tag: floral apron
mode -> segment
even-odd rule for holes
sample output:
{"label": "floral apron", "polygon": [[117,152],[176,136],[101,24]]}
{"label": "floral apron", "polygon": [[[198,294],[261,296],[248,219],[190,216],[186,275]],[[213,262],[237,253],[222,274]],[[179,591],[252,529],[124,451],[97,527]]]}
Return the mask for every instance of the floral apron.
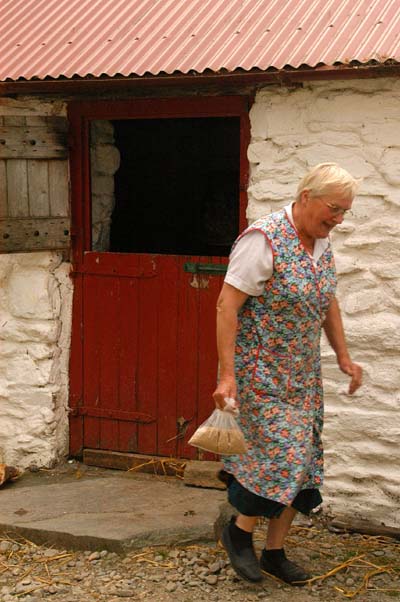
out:
{"label": "floral apron", "polygon": [[224,458],[224,469],[230,473],[248,490],[265,498],[289,505],[301,490],[321,487],[323,478],[323,451],[321,438],[323,423],[323,406],[320,361],[320,339],[322,323],[335,292],[336,278],[333,256],[329,245],[315,265],[299,239],[295,229],[288,219],[286,211],[281,210],[257,221],[240,236],[259,229],[266,237],[273,252],[274,268],[272,276],[266,283],[264,293],[257,297],[249,297],[240,312],[235,358],[240,408],[240,421],[248,446],[248,453]]}

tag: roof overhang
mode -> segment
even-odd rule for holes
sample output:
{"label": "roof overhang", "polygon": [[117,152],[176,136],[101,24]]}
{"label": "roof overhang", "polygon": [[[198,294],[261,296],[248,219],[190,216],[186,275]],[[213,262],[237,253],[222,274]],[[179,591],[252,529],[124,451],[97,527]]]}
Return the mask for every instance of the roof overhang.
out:
{"label": "roof overhang", "polygon": [[31,80],[6,81],[0,82],[0,96],[48,94],[56,95],[61,94],[71,95],[94,94],[120,91],[125,93],[136,89],[195,87],[196,88],[214,86],[222,87],[233,86],[248,86],[259,87],[265,84],[271,84],[290,85],[307,81],[330,80],[342,80],[363,78],[396,77],[400,75],[400,63],[386,65],[346,65],[330,66],[322,65],[315,68],[308,68],[273,70],[262,71],[256,70],[247,72],[241,71],[218,73],[197,74],[147,75],[139,77],[114,77]]}

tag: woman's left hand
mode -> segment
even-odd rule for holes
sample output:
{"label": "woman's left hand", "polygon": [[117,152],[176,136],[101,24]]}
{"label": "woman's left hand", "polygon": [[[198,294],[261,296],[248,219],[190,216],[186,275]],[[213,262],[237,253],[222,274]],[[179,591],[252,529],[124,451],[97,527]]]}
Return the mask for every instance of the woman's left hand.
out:
{"label": "woman's left hand", "polygon": [[351,361],[352,360],[348,357],[341,360],[338,359],[338,363],[340,368],[342,372],[351,376],[351,380],[349,386],[348,393],[352,394],[361,386],[362,382],[362,370],[361,366]]}

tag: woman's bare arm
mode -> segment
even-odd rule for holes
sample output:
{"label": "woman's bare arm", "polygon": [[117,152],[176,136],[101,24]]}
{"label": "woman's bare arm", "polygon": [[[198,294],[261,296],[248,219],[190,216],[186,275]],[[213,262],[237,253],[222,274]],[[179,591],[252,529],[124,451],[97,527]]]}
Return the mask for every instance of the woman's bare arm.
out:
{"label": "woman's bare arm", "polygon": [[232,398],[236,398],[237,392],[234,364],[236,334],[237,332],[237,316],[240,309],[247,299],[249,295],[230,285],[225,283],[222,289],[217,302],[217,346],[219,361],[219,381],[213,397],[217,407],[223,408],[226,405],[224,399],[228,397]]}
{"label": "woman's bare arm", "polygon": [[329,307],[323,326],[325,332],[329,342],[336,354],[339,367],[345,373],[352,377],[351,378],[349,389],[350,394],[354,393],[361,385],[362,381],[362,368],[351,360],[347,347],[343,325],[338,301],[335,296]]}

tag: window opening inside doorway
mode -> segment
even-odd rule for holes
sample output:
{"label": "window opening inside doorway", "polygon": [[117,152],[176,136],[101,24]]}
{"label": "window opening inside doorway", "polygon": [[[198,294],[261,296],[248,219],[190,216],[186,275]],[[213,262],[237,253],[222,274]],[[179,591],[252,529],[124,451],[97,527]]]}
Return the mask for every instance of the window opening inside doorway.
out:
{"label": "window opening inside doorway", "polygon": [[[239,228],[239,177],[240,119],[236,118],[207,117],[203,118],[187,118],[131,120],[117,120],[108,123],[113,129],[113,142],[117,155],[113,159],[120,164],[114,175],[114,197],[109,212],[109,225],[101,240],[94,236],[94,225],[92,217],[93,250],[106,250],[125,253],[152,253],[190,255],[228,255]],[[100,174],[94,183],[92,160],[92,216],[100,213],[95,207],[96,197],[101,200],[101,177],[104,185],[110,187],[110,183]],[[92,141],[92,153],[99,155],[95,140]],[[103,153],[112,153],[110,149],[103,148]],[[105,146],[110,146],[111,137]]]}

